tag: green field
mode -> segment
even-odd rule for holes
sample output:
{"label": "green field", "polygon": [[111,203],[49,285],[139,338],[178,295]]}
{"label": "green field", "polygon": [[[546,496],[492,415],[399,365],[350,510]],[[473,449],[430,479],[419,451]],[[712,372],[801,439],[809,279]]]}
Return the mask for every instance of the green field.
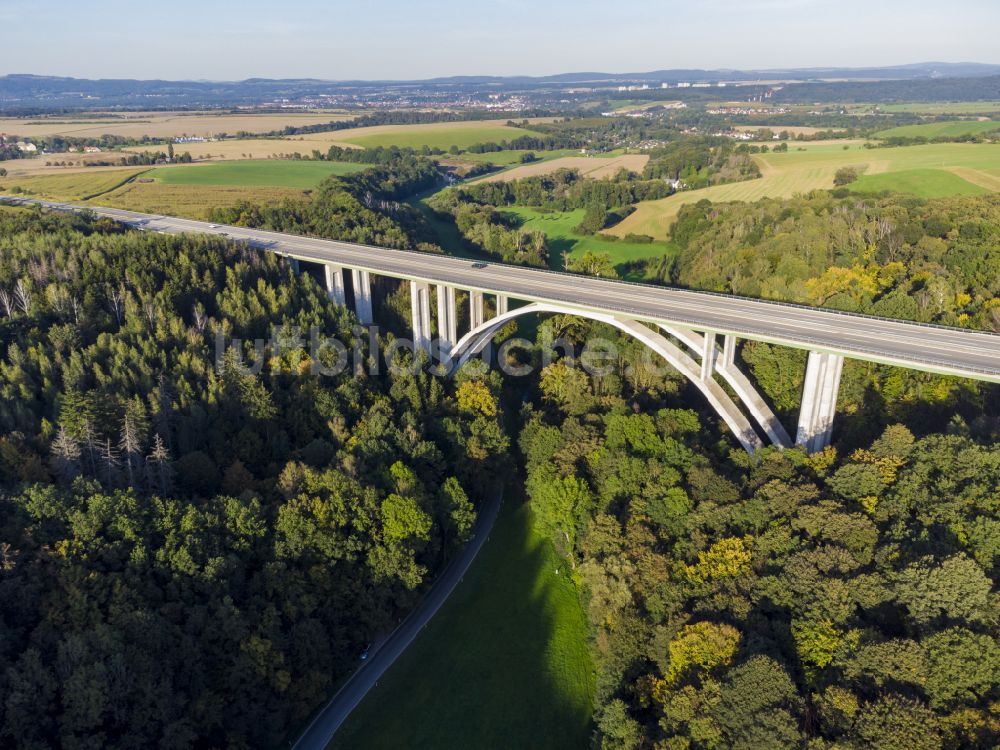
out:
{"label": "green field", "polygon": [[344,175],[364,170],[371,165],[343,162],[284,160],[254,160],[232,161],[164,167],[153,170],[149,175],[158,182],[169,185],[282,187],[306,189],[314,187],[331,175]]}
{"label": "green field", "polygon": [[565,212],[545,212],[534,208],[518,207],[504,207],[503,212],[518,216],[524,229],[541,231],[547,236],[550,252],[550,265],[560,271],[564,266],[563,257],[578,257],[587,252],[608,254],[613,264],[617,266],[629,261],[642,258],[657,257],[675,252],[673,248],[661,243],[648,244],[609,240],[600,237],[574,234],[573,229],[582,221],[585,211],[581,209]]}
{"label": "green field", "polygon": [[909,103],[878,105],[884,112],[902,113],[931,114],[948,115],[1000,113],[1000,101],[977,101],[975,102],[947,102]]}
{"label": "green field", "polygon": [[463,149],[477,143],[509,141],[525,135],[540,135],[530,130],[502,125],[485,124],[481,125],[465,122],[459,123],[442,123],[431,126],[417,125],[393,127],[387,126],[381,132],[371,132],[382,126],[360,129],[370,131],[365,134],[352,135],[350,130],[343,131],[338,140],[368,148],[396,146],[418,148],[425,146],[446,150],[453,146]]}
{"label": "green field", "polygon": [[861,193],[876,193],[887,190],[912,194],[925,198],[945,197],[959,195],[976,195],[990,193],[988,189],[971,183],[950,172],[931,169],[915,169],[871,175],[863,175],[848,187],[851,191]]}
{"label": "green field", "polygon": [[904,126],[894,128],[877,133],[875,137],[880,138],[889,138],[894,137],[913,138],[922,137],[930,139],[941,137],[959,137],[965,135],[975,135],[1000,130],[1000,121],[955,121],[951,122],[935,122]]}
{"label": "green field", "polygon": [[428,748],[536,748],[576,750],[588,747],[594,678],[587,643],[587,624],[565,562],[556,555],[550,543],[534,530],[528,506],[506,501],[489,539],[467,575],[446,604],[340,729],[330,747],[345,750]]}
{"label": "green field", "polygon": [[[681,192],[664,199],[637,204],[637,210],[618,225],[606,231],[621,237],[628,233],[644,234],[665,240],[681,206],[705,199],[716,202],[742,201],[751,202],[767,197],[784,198],[818,189],[832,189],[834,176],[839,167],[853,166],[864,174],[855,185],[863,189],[914,191],[927,195],[975,194],[982,190],[1000,191],[1000,144],[945,143],[903,147],[865,149],[859,140],[818,144],[792,145],[787,153],[769,153],[755,156],[763,175],[758,179]],[[920,171],[919,180],[931,180],[930,187],[917,185],[913,171]]]}

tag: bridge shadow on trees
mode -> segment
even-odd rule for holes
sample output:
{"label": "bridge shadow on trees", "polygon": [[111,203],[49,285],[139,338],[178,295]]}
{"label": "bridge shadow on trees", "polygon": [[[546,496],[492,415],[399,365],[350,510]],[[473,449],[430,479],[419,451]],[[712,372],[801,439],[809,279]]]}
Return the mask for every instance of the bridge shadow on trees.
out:
{"label": "bridge shadow on trees", "polygon": [[464,747],[581,748],[589,744],[594,673],[586,643],[586,622],[564,560],[556,555],[550,543],[535,531],[530,511],[517,494],[509,493],[492,532],[478,559],[448,602],[359,707],[334,738],[331,748],[431,748]]}

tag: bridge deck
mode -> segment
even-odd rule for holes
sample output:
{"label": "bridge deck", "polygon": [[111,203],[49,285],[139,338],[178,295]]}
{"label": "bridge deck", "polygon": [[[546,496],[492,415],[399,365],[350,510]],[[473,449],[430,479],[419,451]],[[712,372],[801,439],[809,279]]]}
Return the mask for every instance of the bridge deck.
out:
{"label": "bridge deck", "polygon": [[469,260],[442,255],[396,250],[232,226],[212,227],[210,223],[106,208],[31,200],[54,209],[84,209],[140,228],[170,233],[195,232],[221,235],[302,260],[335,264],[397,278],[418,280],[493,293],[502,293],[521,300],[567,304],[577,309],[610,312],[657,324],[679,325],[799,348],[837,353],[853,358],[1000,383],[1000,335],[846,313],[810,307],[632,283],[495,263],[477,269]]}

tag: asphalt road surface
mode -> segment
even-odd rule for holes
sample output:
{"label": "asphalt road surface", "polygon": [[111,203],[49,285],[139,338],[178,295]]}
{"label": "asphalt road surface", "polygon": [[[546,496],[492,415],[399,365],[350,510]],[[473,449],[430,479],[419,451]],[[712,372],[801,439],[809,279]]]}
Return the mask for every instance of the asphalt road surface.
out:
{"label": "asphalt road surface", "polygon": [[324,750],[337,730],[387,670],[411,643],[449,597],[470,567],[490,533],[498,514],[502,497],[502,489],[497,489],[488,503],[479,513],[473,531],[473,536],[459,556],[451,561],[417,608],[361,666],[317,715],[295,743],[294,750]]}
{"label": "asphalt road surface", "polygon": [[194,232],[221,235],[297,259],[367,270],[376,274],[508,295],[515,299],[561,304],[585,312],[589,309],[615,313],[650,322],[678,325],[796,347],[833,352],[854,358],[1000,383],[1000,334],[919,324],[808,307],[604,279],[495,263],[473,264],[469,260],[434,254],[395,250],[231,226],[216,226],[205,222],[98,207],[4,197],[11,202],[32,202],[63,210],[85,209],[148,231],[168,233]]}

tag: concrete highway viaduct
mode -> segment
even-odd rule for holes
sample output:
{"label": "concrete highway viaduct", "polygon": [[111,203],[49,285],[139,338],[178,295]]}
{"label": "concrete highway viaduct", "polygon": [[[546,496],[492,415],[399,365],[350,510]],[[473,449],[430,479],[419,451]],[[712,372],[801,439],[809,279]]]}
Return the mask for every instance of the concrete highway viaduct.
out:
{"label": "concrete highway viaduct", "polygon": [[[830,443],[844,358],[853,358],[917,370],[1000,383],[1000,335],[723,295],[654,286],[432,254],[388,249],[294,235],[98,207],[8,198],[12,202],[33,202],[59,210],[86,210],[141,229],[166,233],[200,233],[221,235],[288,258],[295,267],[301,262],[321,264],[329,298],[342,305],[351,304],[361,325],[373,326],[372,274],[409,282],[414,345],[417,351],[446,353],[456,369],[482,350],[508,321],[527,315],[551,313],[570,314],[605,323],[645,344],[693,383],[747,451],[753,452],[768,443],[785,448],[795,444],[815,453]],[[736,349],[741,338],[809,350],[796,434],[793,440],[751,382],[736,364]],[[466,334],[458,335],[456,291],[469,293],[469,319]],[[436,301],[438,339],[432,339],[432,295]],[[493,316],[486,319],[484,298],[492,298]]]}

